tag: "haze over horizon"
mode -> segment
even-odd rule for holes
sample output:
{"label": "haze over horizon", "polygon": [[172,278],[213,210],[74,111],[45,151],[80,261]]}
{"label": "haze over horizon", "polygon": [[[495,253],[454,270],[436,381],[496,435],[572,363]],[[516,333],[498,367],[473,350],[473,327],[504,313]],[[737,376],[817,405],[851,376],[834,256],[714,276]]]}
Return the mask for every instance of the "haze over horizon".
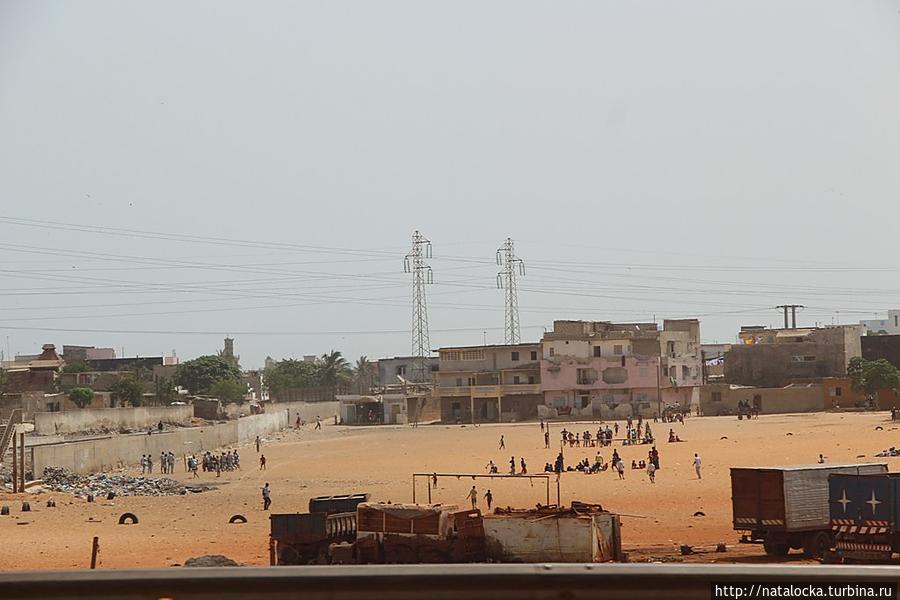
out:
{"label": "haze over horizon", "polygon": [[410,353],[411,281],[402,264],[416,228],[433,242],[434,284],[428,288],[431,346],[503,342],[503,294],[496,286],[495,250],[510,236],[527,269],[518,286],[523,340],[536,341],[555,318],[642,321],[672,317],[700,317],[703,341],[731,342],[742,324],[780,325],[777,303],[803,303],[800,324],[856,323],[900,306],[896,241],[891,230],[900,180],[900,1],[874,1],[491,2],[271,2],[251,8],[239,2],[0,2],[0,289],[0,345],[5,353],[35,354],[43,343],[107,346],[145,356],[176,351],[183,359],[214,352],[232,334],[244,368],[260,367],[266,356],[279,358],[339,350],[350,360]]}

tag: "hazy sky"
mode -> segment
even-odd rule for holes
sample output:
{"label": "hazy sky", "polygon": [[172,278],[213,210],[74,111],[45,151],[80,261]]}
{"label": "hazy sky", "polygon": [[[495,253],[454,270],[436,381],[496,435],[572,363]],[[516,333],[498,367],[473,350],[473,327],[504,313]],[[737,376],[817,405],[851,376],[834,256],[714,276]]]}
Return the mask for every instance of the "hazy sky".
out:
{"label": "hazy sky", "polygon": [[410,349],[410,279],[401,268],[414,228],[433,241],[434,284],[428,288],[432,346],[503,341],[503,293],[496,289],[494,252],[508,235],[527,264],[519,295],[523,340],[536,340],[554,318],[637,320],[698,316],[704,341],[731,341],[741,324],[779,324],[776,303],[803,303],[802,323],[854,322],[900,306],[897,225],[900,209],[900,0],[884,0],[583,2],[475,1],[168,2],[0,0],[0,334],[14,353],[35,353],[44,342],[123,347],[127,355],[177,352],[183,359],[213,351],[232,333],[245,368],[276,358],[340,350],[351,358],[407,354]]}

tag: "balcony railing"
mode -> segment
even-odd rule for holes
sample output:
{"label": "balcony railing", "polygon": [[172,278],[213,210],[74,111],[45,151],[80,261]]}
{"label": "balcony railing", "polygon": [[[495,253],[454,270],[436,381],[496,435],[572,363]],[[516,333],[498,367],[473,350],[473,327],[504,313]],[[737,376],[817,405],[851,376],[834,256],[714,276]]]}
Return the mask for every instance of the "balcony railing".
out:
{"label": "balcony railing", "polygon": [[451,397],[493,397],[509,395],[534,394],[541,393],[541,384],[504,384],[502,385],[449,386],[443,386],[438,388],[439,395]]}

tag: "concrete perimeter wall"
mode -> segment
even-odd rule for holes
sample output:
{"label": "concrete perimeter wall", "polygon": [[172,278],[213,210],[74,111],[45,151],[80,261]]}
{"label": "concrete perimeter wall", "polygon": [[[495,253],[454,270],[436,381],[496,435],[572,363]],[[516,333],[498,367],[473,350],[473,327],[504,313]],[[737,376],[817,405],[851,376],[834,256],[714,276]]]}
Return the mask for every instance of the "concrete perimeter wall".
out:
{"label": "concrete perimeter wall", "polygon": [[79,474],[85,474],[139,464],[141,455],[149,453],[157,459],[162,451],[173,451],[179,459],[188,454],[198,455],[205,451],[229,446],[285,428],[287,424],[287,411],[280,411],[202,427],[177,429],[160,433],[113,436],[73,442],[35,446],[33,450],[35,475],[39,478],[45,466],[63,467]]}
{"label": "concrete perimeter wall", "polygon": [[[340,413],[340,405],[339,401],[317,402],[299,402],[273,402],[265,403],[267,414],[284,411],[288,411],[288,424],[293,426],[298,415],[307,423],[314,422],[318,415],[324,423],[333,422],[333,416]],[[228,418],[236,418],[242,415],[249,414],[249,405],[228,404],[224,406]]]}
{"label": "concrete perimeter wall", "polygon": [[34,414],[35,433],[39,435],[51,435],[102,430],[116,431],[124,429],[136,430],[154,426],[161,421],[168,424],[189,425],[193,414],[193,407],[183,406],[84,409],[62,412],[40,412]]}

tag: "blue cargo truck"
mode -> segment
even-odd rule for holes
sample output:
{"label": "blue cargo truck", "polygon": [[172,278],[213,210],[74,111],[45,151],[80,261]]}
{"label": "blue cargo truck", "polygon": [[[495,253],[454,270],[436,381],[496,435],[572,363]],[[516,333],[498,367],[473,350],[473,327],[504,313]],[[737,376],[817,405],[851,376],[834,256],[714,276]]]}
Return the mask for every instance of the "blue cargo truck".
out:
{"label": "blue cargo truck", "polygon": [[900,472],[879,474],[834,474],[829,477],[829,493],[830,521],[835,540],[833,553],[828,558],[851,562],[881,562],[890,560],[894,553],[900,553]]}

